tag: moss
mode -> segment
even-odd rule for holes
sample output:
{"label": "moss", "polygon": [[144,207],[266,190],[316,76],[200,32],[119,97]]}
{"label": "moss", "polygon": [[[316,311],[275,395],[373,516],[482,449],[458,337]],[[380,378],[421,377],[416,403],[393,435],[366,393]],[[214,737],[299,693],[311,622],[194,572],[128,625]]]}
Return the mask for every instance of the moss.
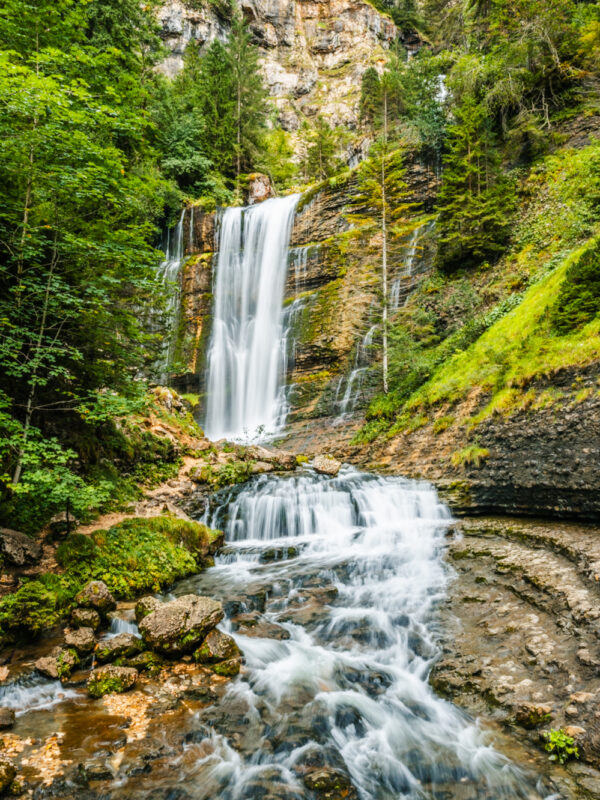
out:
{"label": "moss", "polygon": [[226,464],[205,464],[200,467],[195,469],[191,474],[192,478],[198,482],[206,483],[215,490],[247,481],[253,474],[252,470],[254,462],[250,461],[233,461]]}
{"label": "moss", "polygon": [[110,674],[96,675],[93,672],[88,682],[87,690],[89,695],[94,698],[99,698],[105,695],[115,693],[122,693],[126,691],[131,687],[128,681],[117,675]]}
{"label": "moss", "polygon": [[490,455],[489,450],[475,445],[470,445],[462,450],[454,453],[451,458],[452,463],[454,467],[467,466],[472,466],[479,468],[482,464]]}
{"label": "moss", "polygon": [[57,659],[57,670],[58,676],[61,680],[69,677],[75,667],[79,666],[80,659],[77,653],[74,649],[71,648],[61,651]]}
{"label": "moss", "polygon": [[225,677],[232,677],[238,674],[240,670],[240,663],[238,659],[229,659],[229,660],[217,663],[211,667],[216,674]]}
{"label": "moss", "polygon": [[433,430],[434,434],[438,435],[444,432],[453,425],[455,421],[455,417],[451,416],[445,416],[440,418],[436,419],[433,425]]}
{"label": "moss", "polygon": [[132,598],[144,594],[156,592],[182,578],[200,571],[222,539],[222,532],[210,530],[202,524],[169,516],[128,519],[108,530],[95,531],[85,544],[80,534],[71,534],[59,548],[60,562],[66,569],[61,575],[45,574],[25,583],[17,592],[4,596],[0,601],[0,633],[37,633],[52,626],[69,614],[73,606],[75,596],[89,580],[103,580],[115,597]]}

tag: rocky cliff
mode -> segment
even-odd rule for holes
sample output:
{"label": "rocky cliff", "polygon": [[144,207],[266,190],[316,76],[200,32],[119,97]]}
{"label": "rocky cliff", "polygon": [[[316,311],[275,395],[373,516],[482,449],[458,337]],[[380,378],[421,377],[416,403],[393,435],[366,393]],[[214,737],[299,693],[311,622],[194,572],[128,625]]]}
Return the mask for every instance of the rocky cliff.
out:
{"label": "rocky cliff", "polygon": [[[297,131],[304,120],[322,114],[334,125],[343,125],[351,129],[357,128],[361,75],[368,66],[382,66],[386,58],[385,51],[399,34],[392,21],[364,0],[242,0],[240,7],[261,50],[263,72],[278,113],[280,125],[288,131]],[[163,72],[172,77],[182,68],[185,49],[190,42],[196,42],[202,50],[216,38],[225,39],[229,29],[230,10],[227,3],[173,0],[165,0],[158,11],[164,39],[169,54],[162,66]]]}

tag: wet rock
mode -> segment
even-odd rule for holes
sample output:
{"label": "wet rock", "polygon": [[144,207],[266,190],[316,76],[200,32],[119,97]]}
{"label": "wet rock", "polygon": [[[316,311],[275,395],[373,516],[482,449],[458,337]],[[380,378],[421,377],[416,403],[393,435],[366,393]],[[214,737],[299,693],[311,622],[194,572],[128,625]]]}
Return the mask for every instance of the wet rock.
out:
{"label": "wet rock", "polygon": [[230,596],[223,601],[224,610],[228,617],[232,617],[243,614],[247,612],[258,611],[262,612],[265,608],[267,596],[266,590],[262,589],[241,595],[235,596]]}
{"label": "wet rock", "polygon": [[304,782],[308,789],[314,792],[321,798],[328,800],[353,800],[358,797],[357,793],[350,781],[349,777],[342,772],[329,767],[325,767],[320,769],[309,772],[304,776]]}
{"label": "wet rock", "polygon": [[523,727],[530,729],[534,728],[549,721],[552,714],[552,707],[548,705],[544,705],[526,702],[520,704],[516,710],[515,717],[515,721]]}
{"label": "wet rock", "polygon": [[138,674],[136,668],[108,665],[92,671],[87,684],[88,695],[96,698],[113,693],[122,693],[132,689],[137,680]]}
{"label": "wet rock", "polygon": [[102,663],[111,662],[123,658],[130,658],[140,653],[143,649],[143,643],[139,638],[130,633],[122,633],[98,643],[95,653],[97,660]]}
{"label": "wet rock", "polygon": [[85,783],[90,781],[111,780],[113,779],[113,772],[109,766],[103,761],[90,760],[78,765],[78,772]]}
{"label": "wet rock", "polygon": [[10,728],[14,725],[15,721],[15,710],[8,708],[0,708],[0,729],[6,729]]}
{"label": "wet rock", "polygon": [[276,548],[269,548],[263,551],[260,556],[260,561],[264,563],[265,562],[285,560],[297,557],[298,553],[298,549],[295,547],[280,547]]}
{"label": "wet rock", "polygon": [[0,793],[5,792],[11,785],[15,779],[16,775],[16,769],[13,763],[9,759],[4,756],[0,756]]}
{"label": "wet rock", "polygon": [[234,639],[229,635],[217,630],[212,630],[206,637],[203,643],[194,653],[194,658],[197,662],[202,663],[210,664],[240,657],[241,653]]}
{"label": "wet rock", "polygon": [[91,608],[97,611],[102,617],[116,608],[116,602],[105,583],[101,581],[90,581],[84,588],[75,598],[76,603],[83,608]]}
{"label": "wet rock", "polygon": [[245,636],[259,638],[270,638],[278,640],[286,640],[290,638],[290,634],[284,627],[266,620],[257,612],[251,612],[244,614],[240,614],[231,620],[234,630]]}
{"label": "wet rock", "polygon": [[144,596],[138,600],[135,606],[135,618],[137,623],[139,624],[143,618],[147,616],[161,606],[161,601],[153,596]]}
{"label": "wet rock", "polygon": [[218,675],[225,677],[232,677],[238,674],[241,668],[242,658],[232,658],[212,665],[212,670]]}
{"label": "wet rock", "polygon": [[220,622],[224,615],[222,604],[211,598],[193,595],[185,595],[172,601],[165,603],[141,620],[139,628],[144,641],[150,648],[166,655],[175,656],[193,652],[209,632]]}
{"label": "wet rock", "polygon": [[71,648],[64,649],[56,646],[48,656],[40,658],[35,662],[34,666],[37,671],[44,676],[54,680],[68,678],[75,667],[79,665],[80,661],[77,652]]}
{"label": "wet rock", "polygon": [[319,473],[334,477],[338,474],[342,466],[341,462],[330,456],[324,455],[319,455],[314,458],[312,462],[312,466],[315,471]]}
{"label": "wet rock", "polygon": [[245,457],[250,459],[258,463],[269,466],[270,470],[281,471],[294,471],[297,467],[297,462],[295,454],[280,450],[273,450],[260,446],[255,445],[245,448]]}
{"label": "wet rock", "polygon": [[32,564],[37,562],[41,556],[41,544],[23,533],[4,528],[0,528],[0,554],[7,563],[21,568],[27,564]]}
{"label": "wet rock", "polygon": [[258,461],[253,463],[251,468],[252,474],[263,474],[268,473],[273,471],[274,469],[273,465],[265,462]]}
{"label": "wet rock", "polygon": [[80,655],[86,655],[92,652],[96,643],[94,632],[91,627],[82,627],[74,629],[65,629],[64,634],[65,644],[68,648],[72,648]]}
{"label": "wet rock", "polygon": [[125,666],[133,667],[140,671],[146,671],[153,674],[157,673],[165,663],[162,658],[156,654],[146,650],[126,659]]}
{"label": "wet rock", "polygon": [[72,613],[70,618],[72,626],[76,628],[90,628],[95,631],[100,627],[101,619],[97,611],[91,608],[75,608]]}

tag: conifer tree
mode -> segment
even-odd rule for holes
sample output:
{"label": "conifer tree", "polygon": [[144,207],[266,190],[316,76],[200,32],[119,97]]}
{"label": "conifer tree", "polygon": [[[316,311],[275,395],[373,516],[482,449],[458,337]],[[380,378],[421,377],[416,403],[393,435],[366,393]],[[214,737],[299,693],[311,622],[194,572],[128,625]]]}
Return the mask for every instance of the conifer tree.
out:
{"label": "conifer tree", "polygon": [[322,180],[332,175],[339,165],[336,155],[338,144],[336,133],[323,116],[319,115],[316,120],[314,128],[307,130],[307,137],[308,141],[304,169],[306,178]]}
{"label": "conifer tree", "polygon": [[369,158],[362,164],[357,176],[358,181],[357,192],[352,202],[349,219],[357,225],[372,244],[381,278],[382,341],[383,345],[382,372],[383,390],[386,395],[389,391],[388,370],[388,319],[389,315],[388,264],[390,255],[423,221],[411,215],[418,204],[411,202],[409,188],[404,178],[405,170],[402,149],[391,149],[385,131],[384,135],[373,147]]}
{"label": "conifer tree", "polygon": [[468,266],[494,256],[506,244],[514,202],[514,186],[511,181],[502,176],[499,157],[490,123],[485,111],[472,96],[467,96],[455,112],[455,123],[449,127],[448,151],[444,158],[444,175],[438,199],[439,214],[438,225],[439,235],[438,266],[446,271]]}
{"label": "conifer tree", "polygon": [[369,67],[362,75],[360,105],[359,109],[361,122],[369,127],[374,128],[380,123],[381,101],[381,80],[377,70],[373,67]]}

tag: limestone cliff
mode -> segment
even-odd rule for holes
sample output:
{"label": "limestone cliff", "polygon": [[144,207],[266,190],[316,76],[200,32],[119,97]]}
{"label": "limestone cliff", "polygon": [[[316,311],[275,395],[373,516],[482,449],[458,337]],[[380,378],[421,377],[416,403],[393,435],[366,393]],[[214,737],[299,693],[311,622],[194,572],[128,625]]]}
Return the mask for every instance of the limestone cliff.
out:
{"label": "limestone cliff", "polygon": [[[399,34],[392,21],[364,0],[242,0],[240,6],[261,51],[263,71],[283,128],[289,131],[297,131],[303,120],[321,114],[333,124],[356,129],[362,72],[368,67],[385,63],[385,51]],[[161,68],[172,78],[182,67],[185,48],[193,40],[203,49],[216,38],[225,39],[229,28],[227,5],[201,0],[166,0],[159,9],[158,15],[169,54]]]}

